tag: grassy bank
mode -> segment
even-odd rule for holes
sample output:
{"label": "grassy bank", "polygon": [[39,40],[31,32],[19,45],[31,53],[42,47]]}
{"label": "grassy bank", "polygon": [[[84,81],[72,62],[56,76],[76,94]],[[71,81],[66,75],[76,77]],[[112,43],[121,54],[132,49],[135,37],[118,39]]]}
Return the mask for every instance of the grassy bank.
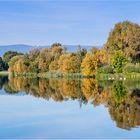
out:
{"label": "grassy bank", "polygon": [[58,72],[60,73],[56,72],[44,72],[40,73],[19,73],[21,74],[17,73],[13,74],[13,76],[18,77],[22,76],[29,77],[33,77],[48,78],[61,78],[76,79],[83,78],[82,74],[78,73],[62,73]]}
{"label": "grassy bank", "polygon": [[[94,77],[95,76],[91,77],[86,77],[84,76],[80,73],[68,73],[52,72],[45,72],[41,73],[23,73],[19,74],[19,72],[17,75],[17,73],[12,76],[18,77],[22,76],[34,78],[34,77],[47,78],[61,78],[74,79],[87,78],[96,78],[97,80],[101,80],[105,81],[106,80],[111,80],[109,81],[114,80],[140,80],[140,73],[129,73],[125,74],[123,73],[107,74],[99,73],[101,74],[96,74],[96,76]],[[1,70],[0,75],[8,75],[8,72],[6,71],[2,71]]]}
{"label": "grassy bank", "polygon": [[115,74],[97,74],[96,77],[98,80],[140,80],[140,73],[129,73],[125,74],[121,73],[117,73]]}
{"label": "grassy bank", "polygon": [[47,78],[72,78],[76,79],[79,78],[83,78],[82,74],[78,73],[63,73],[49,72],[43,72],[45,73],[40,73],[39,72],[38,77]]}
{"label": "grassy bank", "polygon": [[0,76],[4,76],[8,75],[8,71],[0,71]]}
{"label": "grassy bank", "polygon": [[34,78],[38,77],[38,74],[36,73],[13,73],[15,74],[11,74],[15,77],[20,77],[24,76],[25,77]]}

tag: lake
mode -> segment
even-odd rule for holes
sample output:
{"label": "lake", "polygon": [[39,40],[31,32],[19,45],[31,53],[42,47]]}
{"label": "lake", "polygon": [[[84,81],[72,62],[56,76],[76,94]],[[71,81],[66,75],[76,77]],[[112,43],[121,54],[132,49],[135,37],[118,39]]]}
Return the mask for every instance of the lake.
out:
{"label": "lake", "polygon": [[9,77],[0,77],[0,138],[45,138],[58,138],[62,139],[73,138],[77,139],[86,138],[140,138],[140,81],[106,81],[104,82],[93,79],[80,79],[82,80],[74,79],[76,80],[68,79],[51,79],[31,78],[19,77],[15,78]]}

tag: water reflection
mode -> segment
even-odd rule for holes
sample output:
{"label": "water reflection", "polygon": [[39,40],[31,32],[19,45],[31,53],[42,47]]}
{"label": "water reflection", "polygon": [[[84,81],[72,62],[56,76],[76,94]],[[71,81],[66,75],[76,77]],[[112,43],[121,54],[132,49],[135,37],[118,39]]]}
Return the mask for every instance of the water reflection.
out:
{"label": "water reflection", "polygon": [[29,94],[35,97],[42,98],[46,100],[52,99],[57,102],[61,102],[69,100],[77,100],[80,104],[81,107],[83,103],[84,104],[91,103],[94,107],[98,106],[102,104],[106,107],[108,108],[109,113],[111,117],[116,123],[117,127],[129,130],[140,125],[140,83],[136,81],[132,82],[133,81],[115,81],[117,82],[107,81],[105,82],[97,81],[94,79],[71,80],[63,79],[48,79],[30,78],[20,77],[14,78],[10,78],[4,77],[0,77],[0,89],[4,89],[6,93],[11,94],[19,94],[22,92],[26,92],[24,93]]}
{"label": "water reflection", "polygon": [[8,77],[4,76],[0,76],[0,88],[1,90],[4,86],[4,85],[8,83]]}

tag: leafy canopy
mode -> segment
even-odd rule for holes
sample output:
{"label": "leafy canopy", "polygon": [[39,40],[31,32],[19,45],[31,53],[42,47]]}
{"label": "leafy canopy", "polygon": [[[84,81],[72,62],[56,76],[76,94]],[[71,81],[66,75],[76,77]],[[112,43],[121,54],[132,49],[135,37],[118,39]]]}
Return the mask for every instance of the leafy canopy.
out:
{"label": "leafy canopy", "polygon": [[116,51],[116,52],[112,60],[112,64],[114,68],[114,71],[117,73],[122,73],[123,69],[123,67],[128,61],[127,57],[124,55],[122,51]]}
{"label": "leafy canopy", "polygon": [[125,22],[120,22],[116,24],[114,28],[110,33],[106,44],[105,45],[105,49],[107,50],[108,54],[110,54],[114,55],[115,51],[116,51],[120,50],[124,52],[124,54],[132,60],[132,62],[138,62],[140,58],[140,26],[137,24],[133,23],[129,21],[123,21]]}

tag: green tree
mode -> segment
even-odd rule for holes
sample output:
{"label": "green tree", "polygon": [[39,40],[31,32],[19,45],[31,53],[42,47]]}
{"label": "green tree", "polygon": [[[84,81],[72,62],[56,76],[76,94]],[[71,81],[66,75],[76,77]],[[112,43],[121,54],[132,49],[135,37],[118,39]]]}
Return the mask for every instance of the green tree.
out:
{"label": "green tree", "polygon": [[4,63],[1,57],[0,58],[0,71],[3,71],[4,69]]}
{"label": "green tree", "polygon": [[9,62],[12,57],[19,55],[23,55],[23,53],[21,53],[14,51],[10,51],[6,52],[3,56],[3,62],[4,60],[7,64]]}
{"label": "green tree", "polygon": [[112,64],[114,68],[114,71],[117,73],[122,73],[123,69],[123,67],[127,64],[128,60],[126,56],[124,55],[122,51],[116,51],[116,52],[112,60]]}
{"label": "green tree", "polygon": [[5,63],[1,57],[0,58],[0,71],[7,70],[8,70],[8,64],[6,62]]}

